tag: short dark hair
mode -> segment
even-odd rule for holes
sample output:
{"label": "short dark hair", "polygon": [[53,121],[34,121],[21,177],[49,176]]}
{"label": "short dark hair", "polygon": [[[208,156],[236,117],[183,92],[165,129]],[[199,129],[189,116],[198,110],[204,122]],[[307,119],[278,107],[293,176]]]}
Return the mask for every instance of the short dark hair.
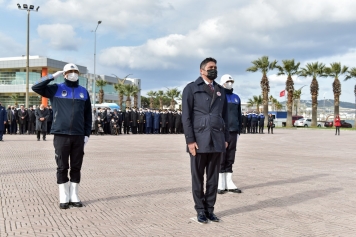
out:
{"label": "short dark hair", "polygon": [[205,59],[201,62],[200,67],[200,69],[204,69],[207,63],[212,62],[214,62],[216,64],[217,63],[216,59],[212,58],[213,57],[209,57]]}

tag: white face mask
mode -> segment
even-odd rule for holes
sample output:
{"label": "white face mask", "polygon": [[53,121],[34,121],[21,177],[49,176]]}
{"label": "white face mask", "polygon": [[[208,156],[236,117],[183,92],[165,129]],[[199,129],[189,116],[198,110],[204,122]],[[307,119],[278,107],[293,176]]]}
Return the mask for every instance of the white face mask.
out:
{"label": "white face mask", "polygon": [[225,83],[225,88],[228,89],[232,89],[233,85],[233,83],[232,82],[229,82]]}
{"label": "white face mask", "polygon": [[74,82],[78,80],[78,74],[73,72],[74,73],[70,73],[66,75],[66,79],[70,81]]}

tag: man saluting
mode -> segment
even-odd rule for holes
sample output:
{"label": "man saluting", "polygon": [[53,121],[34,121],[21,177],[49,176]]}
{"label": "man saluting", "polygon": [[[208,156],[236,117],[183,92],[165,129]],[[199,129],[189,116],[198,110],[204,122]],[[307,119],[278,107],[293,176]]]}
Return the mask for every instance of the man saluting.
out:
{"label": "man saluting", "polygon": [[[182,102],[182,119],[185,137],[190,157],[192,180],[192,190],[195,207],[197,214],[197,220],[202,223],[207,223],[208,219],[215,222],[219,222],[219,218],[213,213],[216,200],[220,165],[220,159],[221,153],[225,151],[228,144],[229,134],[228,124],[227,105],[225,90],[214,81],[217,77],[217,71],[216,60],[212,58],[207,58],[200,63],[200,77],[195,81],[190,83],[184,88]],[[206,186],[204,194],[204,173],[206,169]]]}
{"label": "man saluting", "polygon": [[[79,70],[75,64],[70,63],[65,65],[63,71],[58,71],[52,75],[50,74],[42,78],[39,82],[32,86],[32,90],[41,95],[50,99],[53,110],[53,120],[51,129],[51,133],[54,134],[54,139],[55,157],[57,164],[57,182],[59,185],[59,195],[60,203],[59,208],[66,209],[71,205],[75,207],[81,207],[83,206],[78,196],[78,186],[80,182],[81,173],[80,172],[83,160],[85,143],[87,142],[91,132],[92,120],[91,104],[89,95],[87,91],[84,87],[80,86],[78,82]],[[64,76],[64,83],[48,85],[50,82],[60,75]],[[68,177],[68,170],[70,167],[70,180]]]}

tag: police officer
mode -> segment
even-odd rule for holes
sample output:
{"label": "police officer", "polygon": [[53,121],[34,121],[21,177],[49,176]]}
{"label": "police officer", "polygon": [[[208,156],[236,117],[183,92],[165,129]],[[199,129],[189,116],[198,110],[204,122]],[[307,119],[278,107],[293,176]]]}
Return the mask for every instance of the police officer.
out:
{"label": "police officer", "polygon": [[[183,111],[182,118],[186,142],[190,156],[192,180],[192,190],[198,222],[203,223],[207,223],[208,219],[215,222],[219,222],[219,218],[214,214],[214,207],[216,200],[220,166],[220,154],[225,151],[228,144],[229,136],[227,106],[225,91],[221,86],[214,82],[217,76],[217,71],[216,60],[212,58],[207,58],[200,63],[200,72],[201,76],[195,81],[190,83],[184,88],[182,102],[182,107]],[[206,177],[205,194],[204,191],[204,174],[206,170]]]}
{"label": "police officer", "polygon": [[252,113],[249,112],[247,115],[247,133],[251,133],[251,123]]}
{"label": "police officer", "polygon": [[258,117],[259,127],[259,133],[263,134],[264,124],[265,117],[263,113],[261,112]]}
{"label": "police officer", "polygon": [[[78,195],[78,188],[81,176],[80,170],[82,165],[85,145],[88,141],[91,132],[92,114],[90,98],[87,90],[78,84],[79,69],[75,64],[69,63],[64,66],[63,71],[58,71],[52,75],[50,74],[44,77],[38,82],[32,86],[32,90],[45,97],[50,99],[53,109],[54,116],[51,131],[54,136],[53,144],[55,149],[55,158],[57,162],[57,182],[59,185],[59,195],[60,203],[59,208],[66,209],[71,205],[75,207],[83,207]],[[64,76],[64,83],[48,85],[48,84],[60,75]],[[68,177],[68,170],[70,167],[70,180]]]}
{"label": "police officer", "polygon": [[146,134],[150,134],[154,131],[152,131],[153,123],[153,118],[152,113],[150,109],[147,109],[147,112],[145,113],[146,125]]}
{"label": "police officer", "polygon": [[220,83],[225,89],[227,101],[228,115],[228,121],[229,135],[230,139],[226,152],[221,153],[221,158],[218,189],[218,194],[224,194],[226,191],[236,193],[241,193],[241,190],[236,187],[232,180],[232,174],[233,172],[232,167],[234,163],[235,159],[236,147],[237,141],[240,134],[242,128],[241,105],[241,101],[238,95],[233,92],[233,86],[234,80],[230,75],[226,74],[221,77]]}
{"label": "police officer", "polygon": [[242,116],[242,133],[246,134],[247,124],[247,113],[245,112]]}
{"label": "police officer", "polygon": [[1,101],[0,104],[0,141],[3,141],[3,134],[5,130],[5,125],[7,122],[7,114],[6,109],[1,105]]}
{"label": "police officer", "polygon": [[182,111],[178,110],[175,118],[175,134],[179,134],[181,133],[182,125],[182,117],[181,112]]}
{"label": "police officer", "polygon": [[133,110],[131,112],[131,121],[130,119],[131,124],[131,128],[132,134],[137,134],[138,120],[138,114],[136,110],[136,107],[133,107]]}

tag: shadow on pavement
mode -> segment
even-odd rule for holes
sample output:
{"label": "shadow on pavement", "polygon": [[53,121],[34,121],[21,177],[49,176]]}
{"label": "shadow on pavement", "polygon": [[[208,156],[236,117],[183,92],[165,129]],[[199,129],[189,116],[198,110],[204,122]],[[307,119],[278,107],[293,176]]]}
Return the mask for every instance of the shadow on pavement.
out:
{"label": "shadow on pavement", "polygon": [[221,217],[249,212],[272,207],[285,207],[294,205],[310,200],[323,197],[329,195],[329,194],[338,192],[344,189],[341,188],[328,188],[330,189],[318,190],[312,190],[294,194],[294,195],[278,198],[274,198],[263,201],[260,201],[255,204],[237,208],[235,208],[215,213]]}
{"label": "shadow on pavement", "polygon": [[85,204],[91,204],[96,202],[105,201],[110,201],[120,199],[138,197],[143,197],[153,195],[169,194],[181,192],[187,192],[191,191],[191,187],[182,187],[178,188],[175,188],[159,190],[155,190],[147,192],[140,193],[134,194],[125,195],[121,196],[115,196],[104,198],[93,200],[91,200],[85,201]]}
{"label": "shadow on pavement", "polygon": [[306,181],[311,180],[322,177],[329,176],[329,174],[319,174],[315,175],[303,176],[296,178],[283,180],[271,181],[269,182],[252,185],[241,187],[242,190],[268,186],[281,185],[291,183],[297,183]]}

